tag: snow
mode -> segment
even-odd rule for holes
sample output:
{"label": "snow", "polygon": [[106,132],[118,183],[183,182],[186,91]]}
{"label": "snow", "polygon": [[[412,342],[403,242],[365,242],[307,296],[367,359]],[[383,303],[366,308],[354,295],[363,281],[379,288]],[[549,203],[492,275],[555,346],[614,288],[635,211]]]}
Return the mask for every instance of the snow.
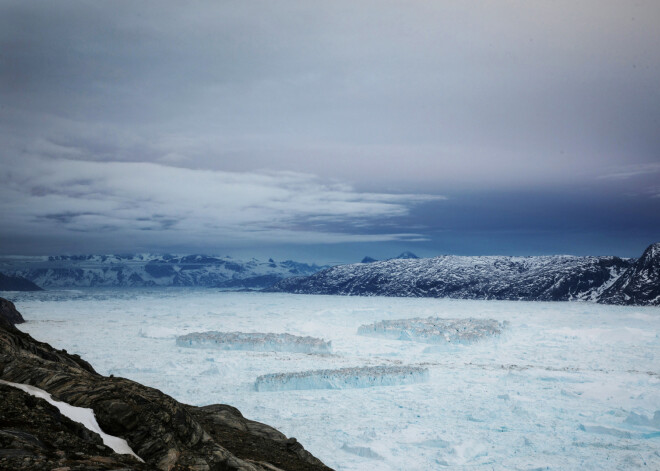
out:
{"label": "snow", "polygon": [[367,325],[363,325],[358,328],[358,334],[362,335],[437,344],[452,343],[471,343],[485,338],[500,335],[505,324],[492,319],[477,319],[473,318],[461,319],[445,319],[437,317],[429,317],[421,318],[386,320]]}
{"label": "snow", "polygon": [[[561,302],[477,301],[424,298],[356,297],[224,292],[194,288],[54,291],[14,294],[13,300],[28,322],[18,326],[38,339],[83,356],[101,373],[123,376],[157,388],[183,402],[198,405],[225,403],[238,407],[247,418],[272,425],[289,436],[294,436],[312,453],[336,470],[427,470],[451,467],[481,471],[547,469],[563,470],[660,469],[660,431],[653,417],[660,408],[660,308]],[[427,368],[430,374],[427,382],[383,387],[256,392],[255,380],[262,375],[358,367],[407,366]],[[431,317],[492,319],[509,323],[500,336],[487,336],[474,343],[426,343],[358,335],[358,327],[382,321]],[[199,331],[252,332],[282,332],[332,341],[332,354],[318,354],[184,348],[176,345],[175,337]]]}
{"label": "snow", "polygon": [[61,414],[76,422],[81,424],[89,430],[98,434],[101,438],[104,444],[119,454],[129,454],[143,462],[141,458],[135,454],[131,448],[125,440],[121,438],[107,434],[101,429],[96,419],[92,409],[77,407],[61,401],[54,400],[50,394],[43,390],[30,385],[11,382],[0,380],[0,384],[8,385],[26,392],[31,395],[45,400],[59,410]]}
{"label": "snow", "polygon": [[176,338],[176,344],[183,347],[202,348],[214,348],[228,350],[242,350],[284,352],[319,353],[331,353],[331,342],[326,342],[322,339],[307,336],[303,337],[289,334],[229,332],[208,331],[191,333]]}
{"label": "snow", "polygon": [[359,388],[413,384],[427,381],[429,377],[428,368],[405,366],[373,366],[367,367],[343,368],[331,370],[316,370],[299,372],[277,373],[259,376],[255,382],[255,391],[277,391],[311,389],[336,389]]}

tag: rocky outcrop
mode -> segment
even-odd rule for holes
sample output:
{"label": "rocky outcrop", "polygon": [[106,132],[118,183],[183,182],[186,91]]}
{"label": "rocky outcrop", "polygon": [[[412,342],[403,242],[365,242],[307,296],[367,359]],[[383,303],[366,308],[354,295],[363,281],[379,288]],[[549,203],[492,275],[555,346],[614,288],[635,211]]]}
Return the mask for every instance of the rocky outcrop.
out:
{"label": "rocky outcrop", "polygon": [[42,289],[34,283],[27,279],[19,276],[8,276],[0,273],[0,291],[41,291]]}
{"label": "rocky outcrop", "polygon": [[0,384],[0,465],[0,469],[29,470],[106,470],[129,469],[138,471],[154,469],[149,465],[137,462],[132,456],[115,454],[111,449],[104,445],[99,435],[90,431],[84,426],[62,415],[57,408],[45,401],[8,385]]}
{"label": "rocky outcrop", "polygon": [[611,287],[604,291],[599,301],[605,303],[623,305],[660,305],[660,243],[655,243],[648,247],[640,258],[625,272],[621,275]]}
{"label": "rocky outcrop", "polygon": [[16,310],[15,305],[11,302],[3,298],[0,298],[0,326],[4,323],[12,326],[16,324],[24,323],[25,321],[21,314]]}
{"label": "rocky outcrop", "polygon": [[[99,469],[208,470],[329,470],[300,445],[267,425],[247,420],[233,407],[221,405],[197,407],[182,404],[160,391],[123,378],[105,377],[96,373],[90,365],[79,357],[37,341],[6,322],[0,324],[0,379],[35,386],[72,405],[92,409],[100,426],[106,433],[124,438],[137,455],[146,462],[142,464],[127,455],[120,456],[98,448],[98,436],[86,439],[84,433],[72,429],[69,423],[52,412],[45,401],[24,397],[25,393],[12,391],[12,401],[0,402],[0,469],[51,469],[58,466],[72,469]],[[31,407],[36,417],[26,413],[22,403],[38,404],[40,408]],[[41,434],[29,424],[45,424]],[[100,464],[90,464],[99,460],[95,456],[104,457]],[[80,446],[79,440],[85,441],[85,446]]]}

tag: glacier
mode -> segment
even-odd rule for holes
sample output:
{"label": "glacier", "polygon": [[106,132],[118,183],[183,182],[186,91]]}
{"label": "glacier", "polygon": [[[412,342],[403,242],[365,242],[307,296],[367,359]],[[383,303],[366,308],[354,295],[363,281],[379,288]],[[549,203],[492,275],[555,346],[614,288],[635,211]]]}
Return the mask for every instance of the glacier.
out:
{"label": "glacier", "polygon": [[228,350],[242,350],[284,352],[315,353],[331,353],[331,342],[327,342],[322,339],[306,336],[298,336],[285,333],[280,334],[274,333],[253,333],[208,331],[191,333],[176,338],[176,344],[179,346],[197,348],[212,348]]}
{"label": "glacier", "polygon": [[[470,469],[475,471],[548,469],[561,470],[660,470],[660,366],[660,307],[648,306],[622,306],[587,303],[294,295],[283,293],[231,292],[191,287],[122,289],[102,288],[9,293],[28,322],[19,327],[39,340],[85,357],[100,374],[122,376],[161,390],[186,403],[199,406],[221,402],[238,407],[247,418],[270,424],[289,436],[295,436],[311,452],[337,471]],[[263,392],[254,390],[257,377],[270,374],[361,367],[406,365],[428,368],[429,376],[426,382],[382,387],[331,389],[309,389]],[[434,344],[357,334],[359,327],[379,321],[439,317],[451,319],[494,319],[508,324],[500,336],[465,344]],[[251,332],[257,328],[262,332],[282,332],[332,341],[332,354],[189,348],[176,345],[175,337],[195,332]]]}
{"label": "glacier", "polygon": [[332,389],[363,388],[380,386],[404,385],[424,382],[429,379],[429,372],[427,368],[416,366],[372,366],[370,367],[363,367],[343,368],[331,370],[318,370],[284,373],[276,373],[259,376],[255,382],[255,391],[279,391],[313,389]]}
{"label": "glacier", "polygon": [[246,260],[239,260],[229,256],[213,256],[200,254],[184,255],[139,253],[141,254],[110,255],[6,256],[0,258],[0,272],[23,277],[43,288],[119,287],[182,286],[199,286],[229,289],[246,289],[267,287],[280,280],[292,276],[311,274],[325,267],[288,260],[282,261],[250,259]]}
{"label": "glacier", "polygon": [[475,318],[459,319],[449,319],[437,317],[430,317],[426,318],[420,318],[385,320],[358,327],[358,334],[368,336],[414,341],[433,344],[455,343],[464,344],[472,343],[485,338],[500,335],[507,323],[491,319],[479,319]]}

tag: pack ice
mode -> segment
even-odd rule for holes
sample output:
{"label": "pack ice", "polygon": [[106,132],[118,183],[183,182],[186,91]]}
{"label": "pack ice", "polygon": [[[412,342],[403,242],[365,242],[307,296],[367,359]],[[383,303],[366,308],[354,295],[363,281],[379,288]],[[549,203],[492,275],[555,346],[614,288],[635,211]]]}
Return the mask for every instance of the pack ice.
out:
{"label": "pack ice", "polygon": [[259,376],[255,382],[255,391],[274,391],[312,389],[333,389],[364,388],[378,386],[404,385],[425,382],[429,379],[429,372],[427,368],[416,366],[373,366],[371,367],[357,367],[270,374]]}
{"label": "pack ice", "polygon": [[380,321],[372,324],[363,325],[358,328],[358,334],[367,336],[382,337],[400,340],[408,340],[433,344],[456,343],[466,344],[475,342],[483,338],[499,335],[508,323],[490,319],[466,318],[462,319],[450,318],[429,317],[427,318],[416,318]]}
{"label": "pack ice", "polygon": [[331,341],[326,342],[322,339],[307,336],[303,337],[285,333],[254,333],[207,331],[187,334],[176,338],[176,344],[183,347],[204,348],[214,348],[224,350],[240,350],[307,353],[331,353]]}

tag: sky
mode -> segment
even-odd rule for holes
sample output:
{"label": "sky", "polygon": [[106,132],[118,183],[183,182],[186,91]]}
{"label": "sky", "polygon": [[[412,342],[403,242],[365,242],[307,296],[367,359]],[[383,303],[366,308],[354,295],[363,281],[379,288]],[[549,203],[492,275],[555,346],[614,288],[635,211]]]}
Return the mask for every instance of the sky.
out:
{"label": "sky", "polygon": [[659,1],[510,1],[432,0],[132,1],[0,1],[0,255],[156,252],[227,254],[324,262],[351,262],[369,256],[386,259],[408,249],[421,256],[505,254],[514,255],[558,254],[639,256],[647,245],[660,240],[660,7]]}

